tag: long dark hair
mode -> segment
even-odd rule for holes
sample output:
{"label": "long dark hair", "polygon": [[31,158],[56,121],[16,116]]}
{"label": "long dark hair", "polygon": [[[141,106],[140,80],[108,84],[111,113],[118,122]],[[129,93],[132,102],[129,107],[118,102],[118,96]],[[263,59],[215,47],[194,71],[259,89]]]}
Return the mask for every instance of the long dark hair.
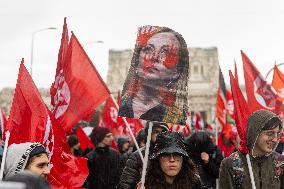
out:
{"label": "long dark hair", "polygon": [[193,162],[188,158],[184,156],[181,170],[175,178],[173,183],[170,185],[166,182],[164,174],[160,166],[159,158],[154,158],[156,159],[151,160],[148,171],[147,171],[145,183],[145,188],[150,189],[165,189],[170,187],[172,189],[194,189],[199,188],[200,184],[200,180],[198,175],[197,174],[197,170]]}

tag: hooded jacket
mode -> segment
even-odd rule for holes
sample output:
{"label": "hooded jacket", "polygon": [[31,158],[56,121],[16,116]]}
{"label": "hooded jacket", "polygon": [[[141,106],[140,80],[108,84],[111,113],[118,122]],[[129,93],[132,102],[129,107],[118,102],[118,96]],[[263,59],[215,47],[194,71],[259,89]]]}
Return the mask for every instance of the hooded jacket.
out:
{"label": "hooded jacket", "polygon": [[[202,131],[194,133],[187,141],[188,147],[188,152],[189,156],[195,164],[197,166],[201,180],[201,181],[203,188],[209,188],[211,187],[216,188],[216,180],[219,176],[219,170],[222,159],[223,161],[223,156],[221,152],[218,147],[214,144],[207,133],[203,131]],[[208,163],[204,163],[204,162],[201,158],[201,153],[204,152],[208,154],[209,156],[209,161]]]}
{"label": "hooded jacket", "polygon": [[[269,111],[265,110],[258,110],[251,115],[248,120],[247,125],[247,131],[246,135],[248,149],[252,167],[255,183],[257,189],[280,189],[284,188],[284,184],[283,169],[284,160],[283,156],[275,152],[270,153],[260,157],[254,157],[252,154],[257,139],[261,132],[269,127],[269,129],[273,129],[276,126],[281,124],[280,118],[275,114]],[[245,155],[238,151],[223,160],[221,164],[220,175],[220,189],[251,189],[252,187],[250,178],[249,173],[248,166]],[[280,129],[282,131],[282,125]]]}
{"label": "hooded jacket", "polygon": [[14,175],[24,170],[29,159],[29,157],[31,153],[36,147],[41,146],[43,146],[39,143],[35,143],[27,142],[26,143],[16,144],[11,144],[8,148],[6,160],[5,164],[4,173],[5,177],[13,176]]}

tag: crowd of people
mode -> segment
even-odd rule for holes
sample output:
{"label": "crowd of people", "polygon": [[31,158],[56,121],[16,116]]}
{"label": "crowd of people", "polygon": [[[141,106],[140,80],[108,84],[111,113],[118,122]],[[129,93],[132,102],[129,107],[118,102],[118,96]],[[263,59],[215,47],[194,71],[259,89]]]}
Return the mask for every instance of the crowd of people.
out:
{"label": "crowd of people", "polygon": [[[256,188],[283,188],[284,175],[283,177],[284,156],[276,152],[275,149],[280,139],[282,132],[282,123],[280,118],[275,114],[266,110],[259,110],[250,115],[247,125],[247,134],[246,138],[247,142],[249,162],[246,155],[237,149],[225,159],[223,153],[215,144],[207,131],[196,131],[190,136],[183,136],[179,132],[170,131],[167,124],[163,122],[155,122],[147,121],[145,126],[136,137],[141,153],[145,156],[145,146],[149,126],[152,122],[152,130],[149,149],[149,160],[147,164],[147,170],[144,185],[146,189],[194,189],[205,188],[209,189],[222,188],[234,189],[238,188],[243,189],[252,188],[251,179],[254,181]],[[111,132],[108,128],[95,126],[90,136],[91,140],[96,147],[95,149],[87,149],[84,151],[80,149],[80,144],[75,135],[70,135],[68,140],[71,151],[75,156],[83,156],[88,158],[89,175],[82,187],[89,189],[138,189],[142,188],[141,178],[142,174],[143,161],[140,156],[138,150],[133,151],[132,142],[129,138],[125,136],[115,139]],[[50,188],[47,179],[49,172],[48,163],[49,165],[48,155],[44,147],[38,143],[26,142],[28,143],[12,144],[8,148],[4,170],[4,180],[0,185],[4,186],[15,182],[19,182],[29,187],[26,188]],[[118,143],[116,150],[111,147],[114,140]],[[249,174],[252,169],[253,177]],[[17,189],[17,184],[13,186]]]}
{"label": "crowd of people", "polygon": [[[89,138],[93,146],[83,150],[75,132],[68,136],[69,151],[73,156],[86,158],[88,171],[88,176],[84,177],[81,188],[94,189],[219,189],[279,189],[284,188],[284,167],[283,144],[276,150],[283,131],[281,118],[276,114],[267,110],[258,110],[249,115],[246,125],[241,126],[246,127],[245,136],[237,137],[239,133],[223,128],[221,132],[217,131],[218,137],[207,130],[192,130],[191,134],[184,136],[178,132],[170,130],[168,123],[184,125],[186,121],[188,109],[188,86],[189,54],[186,42],[180,34],[167,27],[145,26],[139,29],[137,40],[128,76],[124,86],[118,114],[123,117],[147,120],[143,128],[136,133],[135,139],[127,136],[114,136],[111,125],[99,126],[94,126]],[[3,170],[4,178],[0,184],[0,188],[28,188],[47,189],[51,187],[47,179],[50,175],[50,169],[52,165],[49,158],[48,144],[53,142],[48,140],[47,147],[40,143],[35,142],[13,143],[3,150],[3,144],[0,144],[0,156],[3,157],[1,170]],[[72,34],[69,51],[78,41]],[[61,113],[70,99],[69,95],[67,99],[57,113]],[[65,82],[65,89],[58,91],[65,93],[59,95],[61,100],[68,88]],[[72,59],[78,55],[72,51],[66,55],[75,55]],[[64,148],[63,144],[56,149]],[[67,32],[67,26],[65,22],[64,27]],[[233,126],[240,129],[241,125]],[[246,119],[238,121],[245,123]],[[61,141],[63,137],[55,140]],[[61,82],[65,80],[61,78]]]}

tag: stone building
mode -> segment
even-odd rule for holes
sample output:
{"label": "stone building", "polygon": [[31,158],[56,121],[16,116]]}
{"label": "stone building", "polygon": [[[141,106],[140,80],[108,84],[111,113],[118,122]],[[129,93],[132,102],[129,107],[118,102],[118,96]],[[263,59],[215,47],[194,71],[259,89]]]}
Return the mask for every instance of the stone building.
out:
{"label": "stone building", "polygon": [[[216,46],[211,48],[189,48],[190,58],[190,66],[189,71],[190,75],[189,80],[189,107],[191,111],[199,111],[205,120],[210,123],[214,121],[215,113],[216,99],[216,95],[218,84],[219,69],[218,52]],[[107,84],[112,93],[116,94],[118,90],[122,91],[124,81],[127,75],[131,60],[132,56],[133,50],[128,49],[126,50],[109,50],[109,68],[107,76]]]}

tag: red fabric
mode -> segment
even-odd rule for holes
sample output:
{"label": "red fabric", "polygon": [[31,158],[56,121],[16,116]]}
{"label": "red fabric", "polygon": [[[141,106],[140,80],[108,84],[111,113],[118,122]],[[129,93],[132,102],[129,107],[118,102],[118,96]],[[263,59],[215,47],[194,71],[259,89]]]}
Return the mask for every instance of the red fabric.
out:
{"label": "red fabric", "polygon": [[[234,107],[234,103],[231,91],[227,90],[226,91],[226,115],[229,116],[230,116],[230,117],[234,122],[235,120]],[[228,122],[228,119],[225,120]]]}
{"label": "red fabric", "polygon": [[118,109],[115,105],[111,97],[109,97],[106,101],[104,108],[102,111],[102,118],[105,125],[112,130],[115,129],[117,129],[118,125],[117,123]]}
{"label": "red fabric", "polygon": [[24,65],[24,60],[22,60],[19,71],[18,78],[15,91],[7,127],[11,134],[9,140],[9,144],[15,143],[34,142],[38,142],[42,143],[44,137],[48,116],[48,112],[39,92]]}
{"label": "red fabric", "polygon": [[203,120],[201,116],[200,112],[196,112],[195,114],[196,118],[196,122],[195,127],[197,130],[202,130],[203,128]]}
{"label": "red fabric", "polygon": [[95,148],[95,147],[88,136],[86,134],[82,128],[83,127],[79,126],[76,131],[76,134],[78,138],[80,144],[80,148],[85,151],[88,147]]}
{"label": "red fabric", "polygon": [[247,97],[250,111],[253,112],[260,109],[266,109],[272,111],[276,113],[277,101],[277,96],[270,85],[268,84],[260,73],[248,57],[241,50],[241,52],[243,63],[244,74],[246,87]]}
{"label": "red fabric", "polygon": [[213,131],[213,126],[211,124],[207,124],[207,130]]}
{"label": "red fabric", "polygon": [[232,143],[228,145],[225,145],[223,141],[222,135],[221,134],[218,138],[218,145],[219,149],[223,152],[224,156],[224,157],[228,157],[229,156],[233,153],[235,148],[233,144]]}
{"label": "red fabric", "polygon": [[87,122],[90,122],[93,118],[96,112],[96,110],[93,110],[84,117],[81,119]]}
{"label": "red fabric", "polygon": [[7,119],[3,111],[0,109],[1,113],[0,117],[1,116],[0,122],[1,120],[1,127],[2,139],[3,139],[5,134],[4,133],[6,130],[7,132]]}
{"label": "red fabric", "polygon": [[189,125],[187,124],[183,126],[183,125],[168,123],[169,129],[171,131],[178,132],[182,134],[184,136],[190,136],[191,130]]}
{"label": "red fabric", "polygon": [[58,91],[62,86],[59,85],[61,84],[60,80],[62,73],[65,68],[64,63],[65,63],[65,59],[68,47],[68,43],[69,39],[68,30],[66,19],[66,16],[64,19],[63,31],[62,34],[61,43],[58,55],[57,68],[56,70],[55,81],[52,85],[50,89],[51,100],[51,104],[54,108],[56,106],[60,97],[61,93],[58,92]]}
{"label": "red fabric", "polygon": [[226,123],[226,110],[225,101],[226,101],[223,96],[220,87],[218,89],[216,101],[216,117],[223,128]]}
{"label": "red fabric", "polygon": [[234,62],[234,69],[235,67],[234,73],[235,75],[234,76],[237,83],[239,85],[238,73],[237,69],[236,62]]}
{"label": "red fabric", "polygon": [[248,151],[246,140],[246,127],[248,118],[251,112],[250,113],[248,105],[241,91],[237,82],[230,71],[229,71],[231,87],[234,103],[235,110],[234,108],[235,116],[235,118],[237,130],[240,138],[240,143],[239,150],[243,153],[245,154],[249,152]]}
{"label": "red fabric", "polygon": [[[133,133],[134,136],[136,136],[136,135],[140,129],[144,127],[140,120],[139,119],[127,118],[126,119],[127,123],[128,122],[130,128]],[[133,140],[128,129],[127,128],[122,118],[123,117],[118,117],[117,122],[118,120],[118,125],[117,129],[119,133],[117,134],[120,135],[124,135],[128,136],[131,140],[132,142]]]}
{"label": "red fabric", "polygon": [[55,106],[53,111],[55,118],[59,120],[60,125],[64,127],[68,133],[71,129],[71,127],[84,117],[95,109],[104,101],[108,98],[110,93],[104,82],[84,50],[77,39],[73,33],[72,33],[65,59],[65,68],[62,73],[60,81],[62,82],[61,94],[66,96]]}
{"label": "red fabric", "polygon": [[274,72],[272,82],[272,84],[271,84],[273,88],[277,91],[278,96],[278,100],[282,101],[283,103],[284,101],[284,74],[280,71],[276,65],[274,67]]}
{"label": "red fabric", "polygon": [[89,173],[87,163],[87,159],[82,157],[75,157],[68,153],[64,151],[64,146],[68,146],[65,134],[61,127],[58,127],[58,122],[51,116],[54,133],[54,150],[53,154],[51,158],[51,166],[52,166],[48,180],[51,185],[53,189],[73,189],[80,188],[84,183]]}

